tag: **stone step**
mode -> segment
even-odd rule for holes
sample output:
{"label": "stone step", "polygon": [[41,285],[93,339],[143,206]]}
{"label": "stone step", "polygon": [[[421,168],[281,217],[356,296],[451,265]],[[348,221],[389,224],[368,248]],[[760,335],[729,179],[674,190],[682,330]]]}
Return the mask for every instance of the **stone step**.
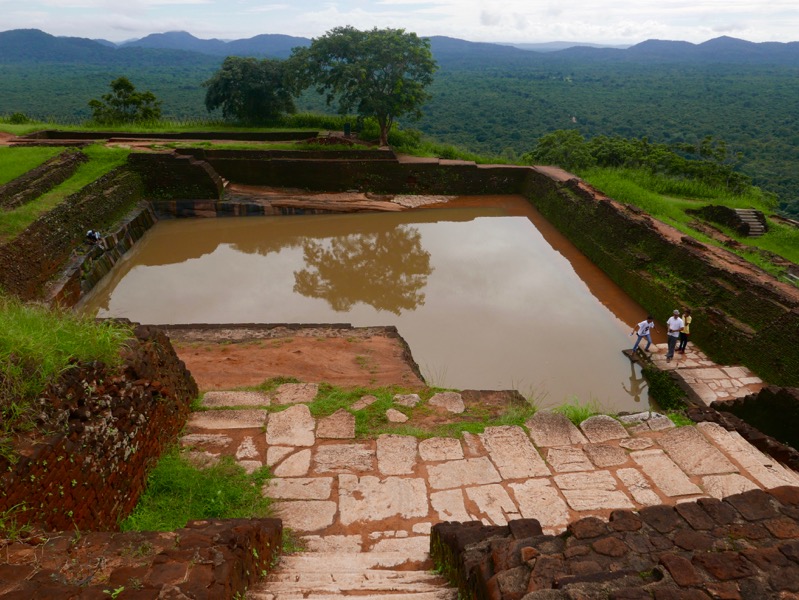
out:
{"label": "stone step", "polygon": [[357,573],[372,569],[389,569],[412,563],[423,563],[430,559],[428,554],[413,555],[403,552],[383,552],[339,553],[313,552],[280,557],[279,571],[294,571],[306,573]]}
{"label": "stone step", "polygon": [[406,571],[374,570],[358,573],[308,573],[293,571],[287,572],[279,569],[277,573],[270,575],[268,581],[263,584],[263,588],[272,594],[302,593],[306,595],[311,593],[320,594],[325,593],[356,594],[361,595],[367,593],[419,593],[439,591],[444,582],[441,578],[423,571]]}
{"label": "stone step", "polygon": [[278,593],[255,591],[247,591],[246,600],[339,600],[346,598],[361,600],[383,600],[387,598],[392,598],[406,600],[457,600],[458,594],[456,589],[447,588],[432,592],[402,592],[395,594],[391,592],[374,594],[341,594],[315,593],[305,594],[300,592]]}

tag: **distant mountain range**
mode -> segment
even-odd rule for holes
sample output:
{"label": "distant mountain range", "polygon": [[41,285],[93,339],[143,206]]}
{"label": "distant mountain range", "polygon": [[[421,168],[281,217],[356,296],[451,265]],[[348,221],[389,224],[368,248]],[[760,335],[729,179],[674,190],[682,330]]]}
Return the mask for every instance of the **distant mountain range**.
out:
{"label": "distant mountain range", "polygon": [[[574,45],[558,48],[562,43],[539,45],[510,45],[472,42],[441,36],[432,36],[430,40],[434,56],[441,64],[475,61],[482,64],[496,61],[504,63],[558,60],[588,62],[673,63],[709,64],[714,63],[737,64],[762,64],[799,65],[799,42],[780,43],[776,42],[756,43],[724,36],[699,44],[676,41],[650,40],[625,48],[590,45]],[[173,32],[153,34],[117,45],[107,41],[72,37],[57,37],[35,29],[21,29],[0,32],[0,63],[38,62],[57,63],[92,62],[97,63],[156,62],[160,61],[186,64],[207,62],[209,57],[222,57],[230,55],[284,58],[289,56],[293,47],[310,45],[311,39],[277,34],[263,34],[251,38],[227,41],[215,39],[200,39],[186,32]]]}

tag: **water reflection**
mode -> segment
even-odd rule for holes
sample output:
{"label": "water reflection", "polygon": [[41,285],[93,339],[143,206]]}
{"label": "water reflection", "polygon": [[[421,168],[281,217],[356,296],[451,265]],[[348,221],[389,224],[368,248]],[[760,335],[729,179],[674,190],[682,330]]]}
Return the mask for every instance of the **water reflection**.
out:
{"label": "water reflection", "polygon": [[[407,213],[183,220],[159,223],[85,300],[84,311],[101,317],[118,316],[144,323],[330,323],[346,321],[356,326],[395,325],[431,385],[467,389],[515,389],[538,400],[540,406],[561,404],[577,396],[581,402],[594,401],[607,410],[638,410],[648,397],[646,386],[620,351],[629,346],[629,323],[613,314],[619,297],[606,277],[590,263],[580,266],[591,277],[578,277],[566,251],[556,251],[526,216],[510,216],[498,208],[463,208],[414,211]],[[636,317],[644,311],[627,298],[630,314]]]}
{"label": "water reflection", "polygon": [[305,240],[302,244],[306,268],[294,272],[295,280],[294,291],[306,297],[325,299],[335,312],[348,312],[356,303],[361,302],[381,311],[387,311],[399,316],[402,310],[411,311],[424,304],[425,296],[422,292],[432,271],[430,264],[430,254],[422,248],[419,228],[401,225],[384,231],[340,236],[325,241]]}
{"label": "water reflection", "polygon": [[629,386],[622,383],[622,387],[627,394],[633,398],[634,402],[639,403],[641,402],[641,396],[648,384],[643,376],[640,366],[630,361],[630,367]]}

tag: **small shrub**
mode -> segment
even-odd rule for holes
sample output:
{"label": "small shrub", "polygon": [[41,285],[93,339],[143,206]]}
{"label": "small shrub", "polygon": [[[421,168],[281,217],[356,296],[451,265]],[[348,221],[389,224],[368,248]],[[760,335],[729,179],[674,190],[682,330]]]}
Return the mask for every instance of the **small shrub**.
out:
{"label": "small shrub", "polygon": [[650,398],[655,402],[660,409],[667,411],[679,411],[686,408],[686,394],[671,377],[669,372],[660,370],[651,366],[643,366],[642,373],[648,384]]}
{"label": "small shrub", "polygon": [[15,112],[9,116],[7,121],[9,124],[13,124],[20,125],[29,123],[32,121],[26,114],[19,112]]}

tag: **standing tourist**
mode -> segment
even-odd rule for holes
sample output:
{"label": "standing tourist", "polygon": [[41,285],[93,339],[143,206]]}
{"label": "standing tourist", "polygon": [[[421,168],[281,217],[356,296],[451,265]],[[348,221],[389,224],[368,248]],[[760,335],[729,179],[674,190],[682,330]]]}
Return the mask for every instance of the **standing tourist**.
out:
{"label": "standing tourist", "polygon": [[689,340],[690,330],[690,326],[692,319],[691,314],[691,310],[686,308],[683,312],[682,319],[684,323],[684,329],[680,332],[678,352],[684,355],[687,344]]}
{"label": "standing tourist", "polygon": [[648,352],[652,342],[651,336],[651,332],[654,328],[653,316],[649,315],[645,320],[637,324],[630,335],[637,334],[637,339],[631,351],[635,353],[642,339],[646,338],[647,344],[644,350]]}
{"label": "standing tourist", "polygon": [[677,343],[680,337],[680,333],[684,327],[684,323],[680,316],[680,310],[673,310],[673,316],[667,320],[667,336],[668,348],[666,356],[667,362],[670,362],[673,357]]}

